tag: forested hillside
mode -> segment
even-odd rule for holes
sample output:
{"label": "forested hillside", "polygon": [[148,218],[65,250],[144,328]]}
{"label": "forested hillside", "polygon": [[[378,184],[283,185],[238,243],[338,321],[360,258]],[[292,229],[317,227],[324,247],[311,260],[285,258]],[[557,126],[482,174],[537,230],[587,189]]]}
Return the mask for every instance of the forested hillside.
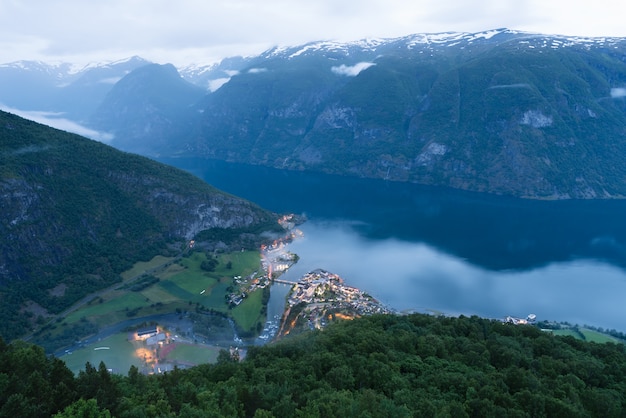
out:
{"label": "forested hillside", "polygon": [[[475,191],[545,199],[625,197],[626,166],[620,157],[626,152],[626,65],[623,60],[626,44],[624,38],[579,38],[532,34],[502,29],[478,33],[417,34],[395,39],[373,40],[343,43],[321,42],[286,48],[277,48],[250,59],[245,68],[235,72],[222,86],[189,109],[187,118],[170,118],[156,139],[151,129],[160,119],[129,106],[117,106],[115,118],[103,113],[98,129],[133,133],[114,138],[114,146],[148,155],[190,155],[271,166],[283,169],[324,171],[331,173],[451,187]],[[137,89],[129,83],[124,89]]]}
{"label": "forested hillside", "polygon": [[446,318],[416,314],[408,316],[374,316],[333,324],[324,330],[299,335],[267,346],[250,348],[244,361],[236,362],[223,350],[217,363],[150,376],[140,375],[135,367],[125,376],[109,374],[105,364],[88,366],[75,378],[59,359],[45,357],[42,349],[19,342],[10,345],[0,344],[0,416],[47,416],[62,411],[58,417],[87,416],[150,417],[154,416],[215,417],[339,417],[356,416],[386,417],[435,416],[448,417],[621,417],[626,406],[626,353],[623,345],[587,343],[568,337],[555,337],[532,326],[517,326],[474,317]]}
{"label": "forested hillside", "polygon": [[[175,255],[181,252],[187,241],[203,230],[214,228],[227,232],[221,246],[239,245],[239,234],[257,234],[275,225],[276,216],[247,201],[221,192],[186,172],[134,155],[121,152],[111,147],[0,112],[0,246],[0,310],[3,320],[0,324],[0,333],[6,340],[24,334],[34,322],[43,322],[50,314],[58,313],[85,295],[121,280],[119,274],[141,260],[147,260],[158,254]],[[215,237],[214,244],[221,240]]]}

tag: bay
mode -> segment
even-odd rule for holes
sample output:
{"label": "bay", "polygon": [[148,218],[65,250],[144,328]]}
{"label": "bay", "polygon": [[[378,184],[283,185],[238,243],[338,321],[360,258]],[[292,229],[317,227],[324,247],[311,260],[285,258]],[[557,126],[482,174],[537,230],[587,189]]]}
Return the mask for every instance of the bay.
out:
{"label": "bay", "polygon": [[300,261],[287,272],[285,278],[295,281],[303,274],[319,267],[341,275],[349,285],[361,288],[397,311],[425,311],[499,318],[509,315],[523,317],[533,312],[539,318],[626,331],[626,305],[622,300],[626,290],[626,200],[565,201],[536,201],[409,184],[336,176],[318,173],[285,171],[265,167],[198,159],[168,159],[162,161],[187,170],[220,189],[245,198],[275,212],[305,214],[309,220],[301,226],[305,237],[293,243],[291,250],[300,256]]}

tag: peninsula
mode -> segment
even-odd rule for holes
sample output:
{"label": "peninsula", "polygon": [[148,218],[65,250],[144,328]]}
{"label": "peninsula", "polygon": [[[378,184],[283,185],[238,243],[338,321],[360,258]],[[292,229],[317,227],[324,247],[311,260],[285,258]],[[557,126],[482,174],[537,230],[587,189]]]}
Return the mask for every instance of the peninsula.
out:
{"label": "peninsula", "polygon": [[356,288],[345,285],[343,279],[338,275],[321,269],[317,269],[304,275],[292,288],[288,297],[285,311],[282,318],[280,328],[276,339],[291,333],[312,329],[319,329],[325,327],[328,323],[338,319],[349,320],[366,315],[377,314],[388,314],[393,312],[367,293]]}

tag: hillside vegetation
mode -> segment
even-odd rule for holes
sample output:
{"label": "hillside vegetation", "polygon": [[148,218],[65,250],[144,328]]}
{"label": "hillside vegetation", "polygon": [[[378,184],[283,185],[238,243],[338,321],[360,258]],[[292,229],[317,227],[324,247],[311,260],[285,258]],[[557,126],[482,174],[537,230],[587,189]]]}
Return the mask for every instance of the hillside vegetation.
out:
{"label": "hillside vegetation", "polygon": [[[625,39],[578,39],[499,30],[480,34],[414,35],[395,39],[348,43],[322,42],[274,50],[248,60],[249,64],[218,89],[188,109],[186,118],[172,119],[155,144],[151,128],[158,118],[133,109],[130,98],[126,107],[118,105],[116,118],[101,114],[97,128],[134,133],[116,138],[114,146],[151,155],[193,155],[298,170],[313,170],[339,174],[451,187],[475,191],[544,199],[620,198],[626,195],[626,166],[620,156],[626,154],[626,65],[623,59],[626,48]],[[116,93],[121,97],[137,90],[139,83],[130,83],[132,72],[124,86],[119,82]]]}
{"label": "hillside vegetation", "polygon": [[321,331],[311,332],[267,346],[250,348],[244,361],[235,363],[225,350],[220,353],[217,363],[150,376],[142,375],[132,366],[127,376],[109,374],[105,364],[89,365],[75,378],[60,360],[46,357],[41,349],[18,342],[10,345],[0,345],[0,416],[45,416],[62,411],[58,416],[103,416],[268,417],[338,417],[355,416],[388,417],[432,416],[451,417],[621,417],[626,406],[626,353],[623,344],[582,342],[571,337],[556,337],[531,326],[516,326],[474,317],[446,318],[421,315],[400,316],[384,315],[336,323]]}
{"label": "hillside vegetation", "polygon": [[213,239],[211,245],[225,248],[258,242],[258,233],[274,227],[276,216],[242,199],[220,192],[188,173],[138,156],[121,152],[103,144],[27,121],[0,111],[0,206],[3,210],[0,222],[0,310],[3,320],[0,324],[0,335],[9,339],[25,333],[34,322],[42,323],[49,314],[58,313],[87,294],[120,281],[119,273],[130,268],[137,261],[146,261],[157,255],[178,255],[190,239],[203,230],[214,228],[228,233]]}

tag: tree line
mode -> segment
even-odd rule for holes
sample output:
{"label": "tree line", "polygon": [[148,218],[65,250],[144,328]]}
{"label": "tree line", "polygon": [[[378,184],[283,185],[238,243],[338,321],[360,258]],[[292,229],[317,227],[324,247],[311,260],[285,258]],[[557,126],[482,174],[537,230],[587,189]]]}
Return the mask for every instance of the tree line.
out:
{"label": "tree line", "polygon": [[111,374],[103,362],[97,366],[89,364],[75,377],[58,358],[46,357],[42,348],[19,341],[8,344],[0,341],[0,416],[175,417],[343,417],[347,416],[394,417],[426,416],[483,417],[620,417],[626,409],[626,352],[623,344],[598,344],[552,335],[532,326],[518,326],[476,317],[451,318],[415,314],[405,316],[381,315],[334,323],[323,330],[300,334],[265,346],[249,347],[243,361],[235,361],[225,349],[221,352],[216,363],[149,376],[142,375],[135,366],[125,375]]}

